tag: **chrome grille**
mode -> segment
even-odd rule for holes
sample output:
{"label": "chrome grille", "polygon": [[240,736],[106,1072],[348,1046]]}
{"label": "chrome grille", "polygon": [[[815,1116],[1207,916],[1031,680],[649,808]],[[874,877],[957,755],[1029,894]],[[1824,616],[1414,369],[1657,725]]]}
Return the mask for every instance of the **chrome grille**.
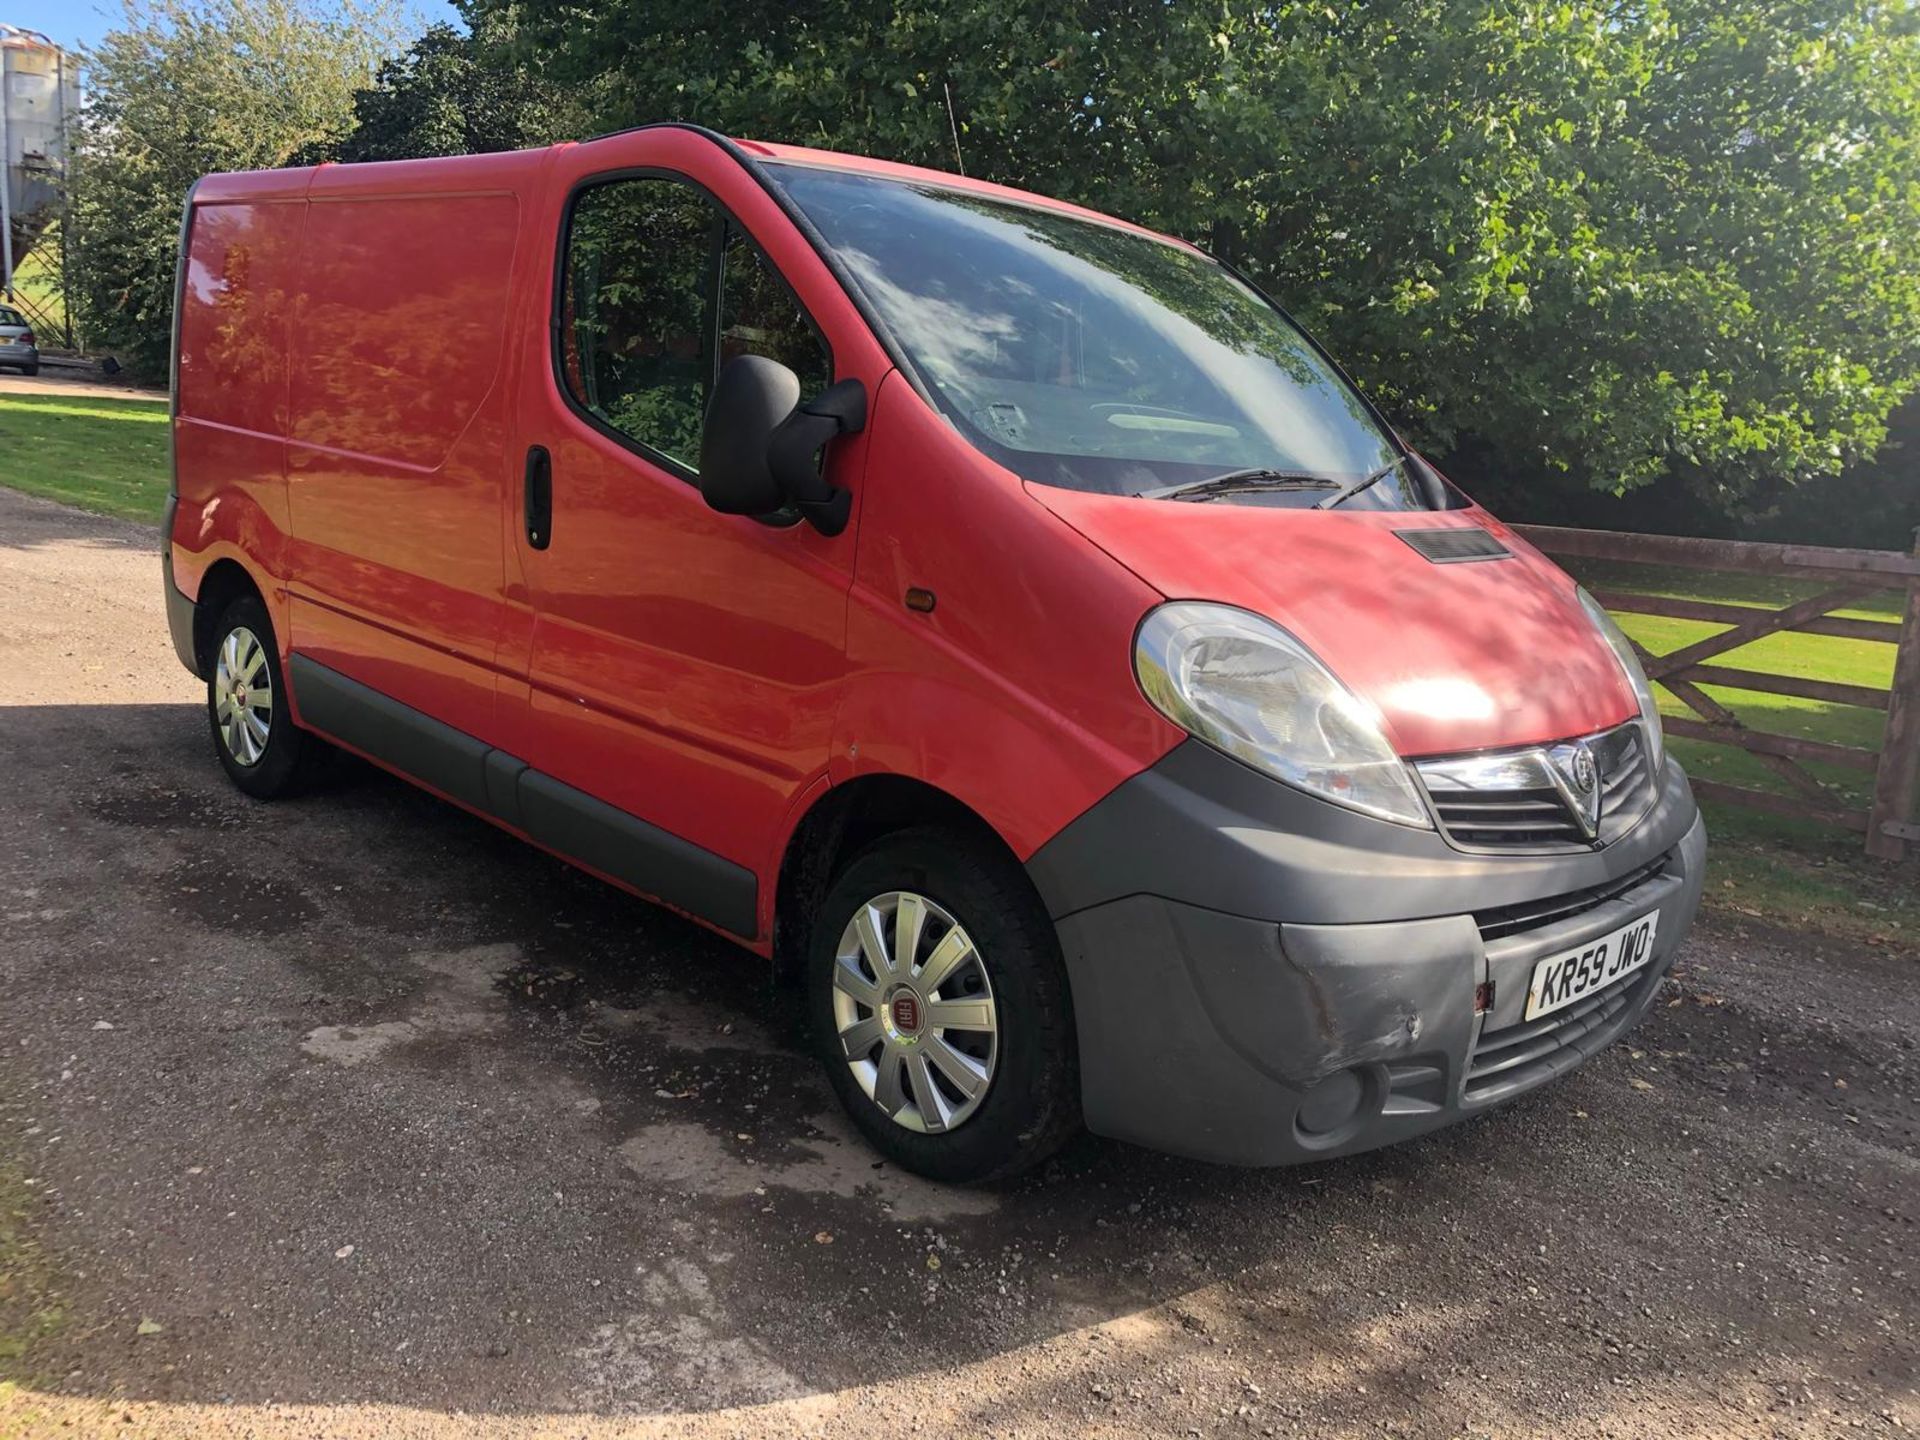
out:
{"label": "chrome grille", "polygon": [[[1600,767],[1601,811],[1603,819],[1609,814],[1623,812],[1645,792],[1649,803],[1651,798],[1650,757],[1638,723],[1632,723],[1612,733],[1623,737]],[[1636,820],[1641,812],[1634,812]]]}
{"label": "chrome grille", "polygon": [[1429,792],[1440,820],[1457,844],[1482,848],[1521,847],[1545,844],[1585,845],[1587,837],[1555,788],[1519,787],[1495,796],[1483,791],[1437,789],[1430,785]]}
{"label": "chrome grille", "polygon": [[[1414,762],[1442,829],[1456,846],[1472,850],[1545,851],[1596,848],[1623,836],[1650,809],[1655,795],[1650,752],[1636,720],[1599,734],[1559,744]],[[1599,812],[1586,824],[1579,806],[1592,803],[1568,776],[1566,760],[1582,747],[1592,754]]]}

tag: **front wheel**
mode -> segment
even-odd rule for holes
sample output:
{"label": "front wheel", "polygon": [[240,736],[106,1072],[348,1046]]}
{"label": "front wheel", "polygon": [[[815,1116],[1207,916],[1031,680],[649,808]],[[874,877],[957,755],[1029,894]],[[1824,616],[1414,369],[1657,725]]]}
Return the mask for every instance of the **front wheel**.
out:
{"label": "front wheel", "polygon": [[264,604],[254,595],[241,595],[230,604],[216,624],[214,646],[208,667],[207,698],[209,719],[216,751],[228,776],[237,787],[254,798],[273,799],[299,791],[312,779],[324,757],[325,743],[292,723],[273,629]]}
{"label": "front wheel", "polygon": [[963,834],[928,828],[888,835],[850,861],[835,881],[815,918],[808,984],[813,1022],[831,1082],[854,1122],[877,1151],[914,1172],[948,1182],[984,1181],[1018,1174],[1051,1156],[1078,1129],[1077,1074],[1068,988],[1052,923],[1024,874],[1011,859]]}

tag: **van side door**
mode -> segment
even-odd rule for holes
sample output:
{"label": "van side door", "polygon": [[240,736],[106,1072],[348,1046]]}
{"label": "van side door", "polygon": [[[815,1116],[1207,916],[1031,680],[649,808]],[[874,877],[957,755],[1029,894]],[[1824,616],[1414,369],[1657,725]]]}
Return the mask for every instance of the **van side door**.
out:
{"label": "van side door", "polygon": [[503,614],[503,543],[496,516],[516,473],[511,456],[510,312],[519,256],[531,245],[542,155],[516,154],[414,164],[325,167],[312,180],[304,232],[303,286],[290,321],[292,364],[287,479],[292,536],[290,585],[293,690],[306,722],[401,768],[470,807],[486,808],[475,755],[495,738],[496,661]]}
{"label": "van side door", "polygon": [[715,513],[697,489],[701,422],[719,365],[736,354],[765,354],[798,374],[804,399],[851,375],[876,391],[888,362],[820,258],[742,161],[700,133],[661,127],[562,150],[551,175],[549,202],[556,254],[547,297],[549,327],[523,365],[518,442],[524,469],[521,503],[509,514],[524,622],[510,622],[508,647],[525,646],[519,740],[510,745],[531,767],[516,783],[524,828],[540,842],[745,939],[759,935],[782,825],[798,796],[824,775],[841,684],[865,435],[848,436],[827,446],[827,479],[855,493],[853,522],[830,538],[790,515],[764,519]]}

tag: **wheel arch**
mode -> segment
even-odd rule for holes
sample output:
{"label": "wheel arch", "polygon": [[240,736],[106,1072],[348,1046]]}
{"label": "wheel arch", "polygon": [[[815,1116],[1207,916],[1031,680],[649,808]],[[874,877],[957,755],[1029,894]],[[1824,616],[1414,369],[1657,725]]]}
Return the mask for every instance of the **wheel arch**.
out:
{"label": "wheel arch", "polygon": [[932,825],[959,831],[999,851],[1024,875],[1024,868],[1007,840],[983,817],[959,798],[926,782],[895,773],[872,773],[846,780],[816,795],[791,830],[781,856],[772,899],[772,959],[778,976],[787,981],[801,974],[814,912],[838,872],[852,856],[886,834]]}
{"label": "wheel arch", "polygon": [[239,596],[251,594],[269,609],[265,590],[242,563],[231,557],[222,557],[203,571],[195,599],[193,627],[194,654],[203,678],[210,670],[212,648],[218,638],[214,633],[220,616]]}

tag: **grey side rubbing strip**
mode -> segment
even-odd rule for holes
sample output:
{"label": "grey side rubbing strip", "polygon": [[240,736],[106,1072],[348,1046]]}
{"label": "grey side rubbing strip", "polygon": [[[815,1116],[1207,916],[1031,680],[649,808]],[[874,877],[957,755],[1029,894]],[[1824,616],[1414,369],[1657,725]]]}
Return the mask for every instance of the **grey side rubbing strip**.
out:
{"label": "grey side rubbing strip", "polygon": [[484,762],[490,746],[304,656],[295,653],[288,667],[303,722],[399,769],[468,806],[491,813],[485,782]]}
{"label": "grey side rubbing strip", "polygon": [[518,797],[526,831],[541,843],[611,877],[661,899],[740,936],[752,938],[756,927],[757,883],[752,872],[536,770],[526,769],[518,776]]}
{"label": "grey side rubbing strip", "polygon": [[521,830],[545,847],[744,938],[754,937],[757,920],[757,879],[749,870],[531,768],[525,762],[297,653],[287,667],[305,724],[374,757],[475,810]]}
{"label": "grey side rubbing strip", "polygon": [[484,758],[484,780],[488,811],[507,823],[525,829],[519,800],[518,781],[529,769],[527,763],[498,749],[490,749]]}

